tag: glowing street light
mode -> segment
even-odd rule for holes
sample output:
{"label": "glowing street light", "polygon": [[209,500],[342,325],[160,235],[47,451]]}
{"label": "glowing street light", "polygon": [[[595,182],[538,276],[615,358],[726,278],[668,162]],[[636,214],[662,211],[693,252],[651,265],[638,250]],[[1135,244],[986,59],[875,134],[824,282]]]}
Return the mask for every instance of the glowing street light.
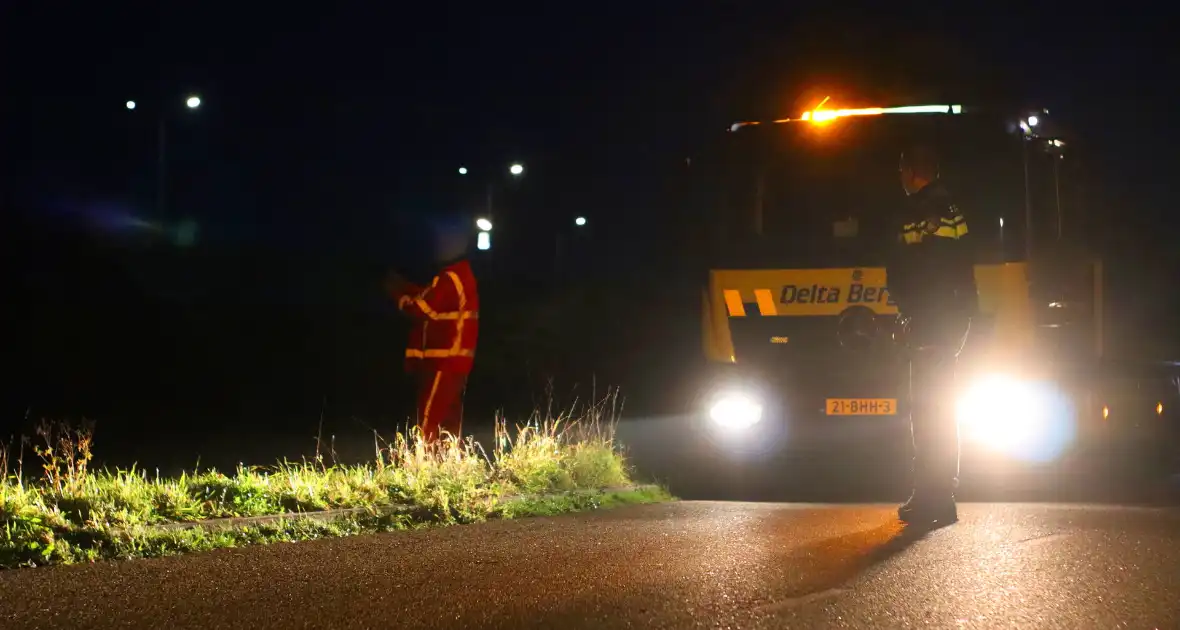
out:
{"label": "glowing street light", "polygon": [[[490,232],[493,228],[493,199],[496,187],[505,185],[501,177],[490,177],[486,175],[476,175],[477,179],[484,180],[486,187],[486,203],[481,216],[476,219],[476,225],[479,230],[477,245],[480,250],[490,249]],[[524,165],[518,162],[513,162],[508,165],[508,171],[513,178],[520,178],[524,172]],[[459,176],[467,176],[470,172],[467,166],[460,165],[457,169]],[[496,172],[495,167],[481,172],[492,173]]]}
{"label": "glowing street light", "polygon": [[[149,105],[149,115],[155,114],[157,127],[157,145],[156,149],[157,165],[156,169],[157,189],[157,213],[162,221],[165,214],[167,147],[167,118],[171,111],[171,107],[160,107],[158,103],[153,106]],[[195,94],[189,94],[184,101],[188,110],[197,110],[202,104],[201,98]],[[126,110],[130,111],[137,110],[139,104],[134,100],[126,100],[125,105]],[[180,240],[185,240],[189,237],[182,235]]]}
{"label": "glowing street light", "polygon": [[1039,118],[1034,115],[1028,117],[1027,122],[1030,127],[1036,127],[1039,123]]}
{"label": "glowing street light", "polygon": [[581,216],[580,216],[575,219],[575,225],[579,226],[585,226],[587,221],[585,217]]}

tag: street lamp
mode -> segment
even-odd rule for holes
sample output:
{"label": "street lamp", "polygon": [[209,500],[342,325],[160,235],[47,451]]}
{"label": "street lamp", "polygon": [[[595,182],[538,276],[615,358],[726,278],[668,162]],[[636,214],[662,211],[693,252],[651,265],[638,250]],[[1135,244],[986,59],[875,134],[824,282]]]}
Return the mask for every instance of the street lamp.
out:
{"label": "street lamp", "polygon": [[[1057,218],[1057,236],[1060,241],[1063,234],[1063,221],[1061,204],[1059,179],[1060,161],[1064,156],[1063,152],[1066,143],[1055,135],[1056,126],[1051,119],[1046,123],[1048,130],[1044,129],[1038,114],[1030,114],[1019,121],[1019,126],[1022,132],[1022,158],[1024,170],[1025,203],[1026,219],[1026,257],[1031,260],[1032,252],[1032,206],[1030,188],[1029,159],[1029,143],[1035,142],[1054,158],[1053,162],[1054,192]],[[1048,109],[1043,109],[1041,113],[1048,115]]]}
{"label": "street lamp", "polygon": [[1005,235],[1004,225],[1005,227],[1004,217],[999,217],[999,247],[1000,261],[1001,263],[1006,262]]}
{"label": "street lamp", "polygon": [[[157,211],[159,220],[163,221],[165,217],[165,195],[167,145],[166,130],[166,115],[168,108],[159,106],[156,111],[157,118]],[[200,97],[194,94],[187,97],[185,101],[186,107],[190,110],[194,110],[200,107],[202,103]],[[128,99],[125,103],[125,108],[130,111],[137,110],[137,101]]]}
{"label": "street lamp", "polygon": [[[492,230],[493,206],[493,196],[495,184],[494,178],[487,178],[486,185],[486,204],[484,216],[477,219],[477,225],[481,231],[486,232]],[[524,167],[520,162],[515,162],[509,165],[508,171],[511,175],[518,178],[524,174]],[[469,173],[469,169],[465,166],[459,166],[458,171],[459,175],[465,176]]]}
{"label": "street lamp", "polygon": [[[1024,184],[1025,224],[1025,259],[1031,265],[1033,236],[1032,227],[1032,207],[1029,176],[1029,168],[1028,145],[1032,132],[1032,127],[1039,123],[1039,119],[1034,114],[1019,122],[1022,131],[1021,138],[1021,153],[1023,170]],[[1002,227],[1001,229],[1001,241],[1002,239]]]}
{"label": "street lamp", "polygon": [[[479,179],[486,179],[486,204],[483,215],[477,218],[475,222],[478,229],[476,245],[478,250],[487,251],[491,249],[491,232],[493,228],[493,220],[494,216],[493,207],[493,197],[498,178],[479,175]],[[508,171],[514,179],[522,176],[524,172],[524,166],[518,162],[513,162],[508,167]],[[460,176],[467,176],[470,172],[468,167],[461,165],[457,167],[457,171]],[[481,172],[496,173],[495,169],[490,168]]]}
{"label": "street lamp", "polygon": [[575,225],[579,226],[579,227],[587,225],[586,224],[586,218],[582,216],[580,216],[575,219]]}

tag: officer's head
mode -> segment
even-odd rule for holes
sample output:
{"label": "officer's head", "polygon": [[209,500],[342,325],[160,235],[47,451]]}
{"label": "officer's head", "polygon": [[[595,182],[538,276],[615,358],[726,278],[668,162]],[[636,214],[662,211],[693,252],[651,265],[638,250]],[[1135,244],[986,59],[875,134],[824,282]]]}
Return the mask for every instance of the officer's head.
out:
{"label": "officer's head", "polygon": [[901,183],[907,195],[911,195],[919,191],[939,177],[938,155],[932,147],[925,145],[916,145],[903,152],[901,156],[899,170]]}
{"label": "officer's head", "polygon": [[458,212],[441,212],[431,221],[434,239],[434,258],[437,263],[447,263],[465,257],[469,252],[471,237],[474,230],[473,220],[464,213]]}

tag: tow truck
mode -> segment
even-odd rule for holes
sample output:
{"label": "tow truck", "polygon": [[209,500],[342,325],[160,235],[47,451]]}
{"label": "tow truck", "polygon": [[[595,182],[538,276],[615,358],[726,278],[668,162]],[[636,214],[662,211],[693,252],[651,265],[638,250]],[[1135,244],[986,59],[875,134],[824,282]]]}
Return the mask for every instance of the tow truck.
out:
{"label": "tow truck", "polygon": [[895,342],[899,315],[888,289],[881,248],[889,234],[890,203],[900,203],[903,195],[897,175],[898,154],[916,140],[935,144],[942,158],[942,176],[964,210],[976,249],[980,315],[974,319],[958,368],[956,406],[966,468],[976,461],[1058,465],[1080,455],[1148,459],[1175,468],[1180,383],[1175,363],[1118,362],[1107,353],[1104,262],[1086,250],[1082,233],[1063,217],[1062,165],[1068,165],[1070,141],[1045,110],[964,107],[956,104],[834,108],[825,101],[796,118],[733,124],[715,167],[726,178],[711,228],[717,237],[701,298],[702,346],[710,368],[694,388],[693,413],[718,444],[811,453],[816,457],[860,457],[889,445],[908,445],[907,365]]}

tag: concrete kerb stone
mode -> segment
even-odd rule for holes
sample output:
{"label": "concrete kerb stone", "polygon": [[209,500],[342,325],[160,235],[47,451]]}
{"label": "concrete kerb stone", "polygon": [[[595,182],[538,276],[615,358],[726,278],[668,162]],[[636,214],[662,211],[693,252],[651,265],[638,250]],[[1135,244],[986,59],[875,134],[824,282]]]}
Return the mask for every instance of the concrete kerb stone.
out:
{"label": "concrete kerb stone", "polygon": [[[158,533],[199,528],[208,531],[253,527],[296,520],[308,520],[320,522],[331,522],[352,516],[368,516],[379,517],[413,513],[421,507],[408,504],[397,504],[378,507],[344,508],[318,511],[294,512],[272,515],[219,518],[195,521],[163,523],[133,528],[112,528],[109,533],[114,536],[127,535],[133,533]],[[530,495],[510,495],[498,498],[498,503],[503,504],[526,500],[544,500],[571,497],[596,496],[660,489],[656,484],[639,484],[619,487]]]}

